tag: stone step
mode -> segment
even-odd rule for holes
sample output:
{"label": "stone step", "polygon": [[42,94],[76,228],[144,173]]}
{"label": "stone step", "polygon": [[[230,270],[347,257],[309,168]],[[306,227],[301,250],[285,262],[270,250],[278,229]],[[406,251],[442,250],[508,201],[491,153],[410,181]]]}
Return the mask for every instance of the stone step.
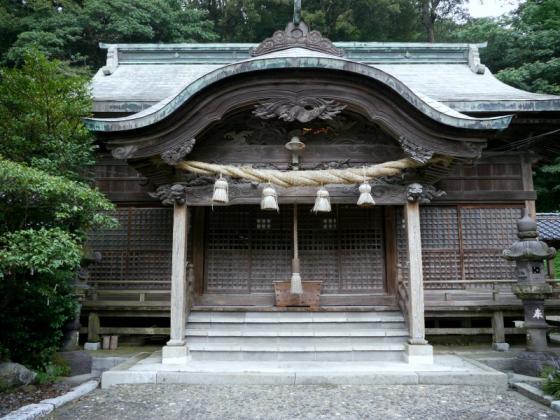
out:
{"label": "stone step", "polygon": [[396,343],[405,343],[407,340],[407,335],[401,335],[399,336],[374,336],[352,337],[322,337],[318,336],[304,337],[275,336],[259,337],[249,337],[243,336],[239,337],[215,336],[187,336],[187,342],[190,344],[198,344],[211,343],[235,345],[251,345],[255,344],[272,345],[347,345],[358,345]]}
{"label": "stone step", "polygon": [[200,344],[193,343],[189,345],[189,353],[192,360],[235,361],[361,361],[402,361],[405,344],[395,343],[374,345],[370,344],[366,345],[321,345],[309,346],[281,345],[277,346],[257,345],[248,345],[240,346],[214,343]]}
{"label": "stone step", "polygon": [[223,331],[225,330],[246,332],[255,331],[265,332],[270,331],[278,332],[307,331],[325,332],[345,330],[350,331],[383,330],[394,329],[399,330],[406,329],[404,321],[384,322],[316,322],[294,323],[285,322],[279,323],[275,323],[268,322],[264,323],[226,322],[198,322],[189,320],[187,327],[188,330],[202,330],[209,331],[214,330]]}
{"label": "stone step", "polygon": [[216,322],[223,323],[316,323],[345,323],[350,322],[354,323],[371,322],[404,322],[404,316],[399,312],[190,312],[188,323],[212,323]]}
{"label": "stone step", "polygon": [[381,337],[408,336],[408,332],[405,328],[399,329],[357,329],[341,328],[340,325],[337,329],[322,331],[310,329],[294,329],[282,331],[273,329],[269,330],[261,330],[221,329],[213,328],[208,330],[204,329],[187,329],[186,335],[192,337],[196,336],[219,337]]}

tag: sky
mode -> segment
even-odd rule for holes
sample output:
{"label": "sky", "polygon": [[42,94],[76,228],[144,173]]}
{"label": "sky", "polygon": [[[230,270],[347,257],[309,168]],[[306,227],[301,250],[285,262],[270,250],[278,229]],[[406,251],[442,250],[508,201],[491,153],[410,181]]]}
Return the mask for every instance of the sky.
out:
{"label": "sky", "polygon": [[468,5],[471,16],[478,18],[479,17],[496,17],[514,10],[521,1],[522,0],[469,0]]}

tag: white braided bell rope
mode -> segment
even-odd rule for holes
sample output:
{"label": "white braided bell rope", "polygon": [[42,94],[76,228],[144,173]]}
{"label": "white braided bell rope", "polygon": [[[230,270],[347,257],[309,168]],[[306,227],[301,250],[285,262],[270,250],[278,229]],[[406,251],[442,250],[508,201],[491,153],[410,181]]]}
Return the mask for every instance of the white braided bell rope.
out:
{"label": "white braided bell rope", "polygon": [[[331,184],[355,184],[363,182],[364,178],[369,179],[398,175],[405,169],[420,167],[424,165],[408,158],[391,161],[364,167],[340,169],[285,171],[270,169],[257,169],[250,166],[244,166],[240,167],[229,165],[214,164],[196,161],[182,161],[176,167],[186,171],[207,176],[222,175],[260,183],[271,183],[283,187],[308,186],[319,186]],[[433,163],[438,159],[433,159],[428,163]]]}

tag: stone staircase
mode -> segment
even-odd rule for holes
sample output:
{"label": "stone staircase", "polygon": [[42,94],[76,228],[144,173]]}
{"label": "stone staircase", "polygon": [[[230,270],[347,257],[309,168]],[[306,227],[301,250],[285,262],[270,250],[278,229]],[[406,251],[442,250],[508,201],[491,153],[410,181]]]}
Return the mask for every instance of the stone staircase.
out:
{"label": "stone staircase", "polygon": [[331,362],[354,361],[402,361],[408,334],[402,314],[398,311],[354,312],[229,312],[215,311],[211,312],[195,311],[190,314],[187,325],[186,338],[192,360],[235,361],[322,361]]}

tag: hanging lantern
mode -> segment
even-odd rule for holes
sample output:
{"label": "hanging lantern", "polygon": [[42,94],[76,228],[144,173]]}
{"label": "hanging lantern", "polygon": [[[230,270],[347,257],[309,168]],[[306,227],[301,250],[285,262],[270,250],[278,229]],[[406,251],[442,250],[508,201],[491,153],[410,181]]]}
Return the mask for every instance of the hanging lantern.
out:
{"label": "hanging lantern", "polygon": [[312,210],[315,213],[323,212],[326,213],[331,211],[331,206],[328,191],[322,186],[317,192],[316,201],[315,199],[315,204]]}
{"label": "hanging lantern", "polygon": [[366,181],[364,181],[359,187],[360,196],[359,197],[357,204],[358,206],[367,207],[371,207],[375,205],[376,204],[371,193],[372,188],[371,188],[370,184]]}
{"label": "hanging lantern", "polygon": [[277,192],[271,184],[269,184],[263,189],[262,193],[261,208],[263,210],[275,210],[279,213],[279,208],[277,198]]}
{"label": "hanging lantern", "polygon": [[228,185],[227,180],[221,175],[216,181],[214,185],[213,195],[212,200],[213,203],[219,203],[224,204],[229,202],[228,191]]}

